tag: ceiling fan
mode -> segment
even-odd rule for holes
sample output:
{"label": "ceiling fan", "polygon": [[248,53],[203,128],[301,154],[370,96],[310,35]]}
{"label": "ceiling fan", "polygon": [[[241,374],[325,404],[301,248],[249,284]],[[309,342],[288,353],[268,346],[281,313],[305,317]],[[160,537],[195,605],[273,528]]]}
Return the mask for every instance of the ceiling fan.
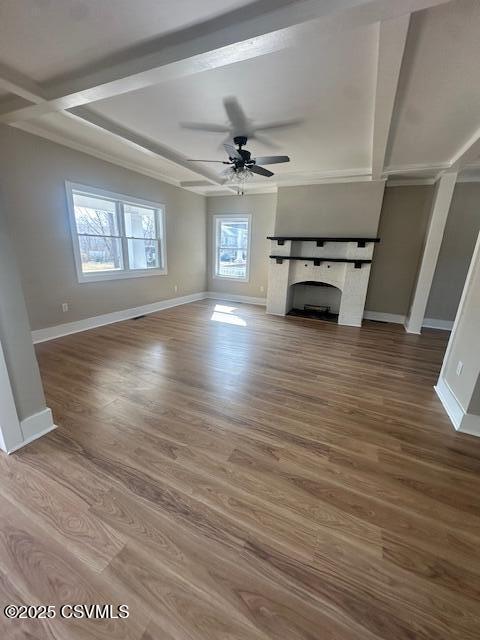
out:
{"label": "ceiling fan", "polygon": [[181,126],[188,129],[216,133],[224,133],[228,134],[224,142],[231,142],[236,137],[242,136],[255,140],[272,148],[278,148],[270,139],[259,132],[288,128],[300,124],[304,121],[300,119],[294,119],[262,123],[255,123],[255,121],[247,117],[240,104],[237,98],[233,96],[223,98],[223,104],[228,120],[228,124],[198,123],[200,122],[182,122]]}
{"label": "ceiling fan", "polygon": [[248,139],[247,136],[234,136],[233,142],[238,148],[228,143],[224,143],[224,148],[228,155],[229,160],[197,160],[190,159],[189,162],[207,162],[220,163],[229,167],[222,173],[225,177],[224,183],[234,180],[243,182],[254,174],[257,174],[266,177],[270,177],[275,174],[261,165],[266,165],[289,162],[290,158],[287,156],[265,156],[252,158],[250,152],[243,148],[246,144]]}

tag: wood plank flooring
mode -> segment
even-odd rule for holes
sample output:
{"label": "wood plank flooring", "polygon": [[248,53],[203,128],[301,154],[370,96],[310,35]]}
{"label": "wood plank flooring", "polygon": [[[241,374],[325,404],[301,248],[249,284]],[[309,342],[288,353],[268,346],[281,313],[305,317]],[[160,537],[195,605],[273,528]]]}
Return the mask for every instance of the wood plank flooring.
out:
{"label": "wood plank flooring", "polygon": [[0,456],[0,591],[2,603],[93,603],[128,604],[131,616],[126,620],[63,620],[9,621],[0,616],[0,637],[10,639],[273,640],[477,640],[480,636],[480,440],[453,431],[433,390],[447,341],[447,333],[428,329],[422,336],[407,335],[400,326],[369,322],[360,330],[312,320],[266,316],[263,308],[225,302],[203,301],[38,345],[37,351],[49,404],[59,429],[11,456]]}

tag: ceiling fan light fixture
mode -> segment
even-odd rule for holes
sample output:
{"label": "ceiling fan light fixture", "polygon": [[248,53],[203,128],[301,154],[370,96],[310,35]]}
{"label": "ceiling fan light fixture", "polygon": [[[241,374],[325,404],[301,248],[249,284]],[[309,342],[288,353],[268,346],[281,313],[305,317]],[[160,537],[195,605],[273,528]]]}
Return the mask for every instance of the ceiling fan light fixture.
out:
{"label": "ceiling fan light fixture", "polygon": [[245,182],[251,179],[254,174],[251,170],[246,167],[238,167],[232,166],[226,170],[225,175],[225,182],[230,184],[237,185],[244,185]]}

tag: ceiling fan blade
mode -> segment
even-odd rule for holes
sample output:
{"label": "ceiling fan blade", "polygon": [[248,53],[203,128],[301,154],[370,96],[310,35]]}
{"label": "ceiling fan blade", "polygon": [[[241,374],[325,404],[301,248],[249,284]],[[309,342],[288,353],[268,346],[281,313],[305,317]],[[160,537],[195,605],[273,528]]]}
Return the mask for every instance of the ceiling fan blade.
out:
{"label": "ceiling fan blade", "polygon": [[292,120],[279,121],[268,123],[258,124],[254,124],[255,131],[264,131],[276,129],[280,129],[287,128],[300,125],[305,121],[302,119],[290,119]]}
{"label": "ceiling fan blade", "polygon": [[229,157],[242,160],[243,159],[239,152],[238,151],[233,145],[225,143],[223,146]]}
{"label": "ceiling fan blade", "polygon": [[185,122],[180,123],[181,127],[186,129],[203,131],[215,133],[226,133],[230,131],[230,127],[226,125],[219,125],[211,123]]}
{"label": "ceiling fan blade", "polygon": [[224,161],[216,160],[197,159],[188,159],[185,161],[190,162],[206,162],[215,163],[230,164],[232,163]]}
{"label": "ceiling fan blade", "polygon": [[263,167],[254,164],[252,165],[248,165],[248,169],[254,173],[267,177],[273,176],[275,174],[274,173]]}
{"label": "ceiling fan blade", "polygon": [[289,162],[290,158],[287,156],[266,156],[262,157],[252,158],[257,165],[267,165],[281,163]]}
{"label": "ceiling fan blade", "polygon": [[269,138],[268,137],[263,135],[256,132],[252,132],[250,135],[250,139],[255,139],[256,141],[273,150],[280,149],[279,145],[274,142]]}
{"label": "ceiling fan blade", "polygon": [[225,110],[233,128],[235,135],[248,135],[249,129],[249,123],[237,98],[233,96],[225,97],[223,101]]}

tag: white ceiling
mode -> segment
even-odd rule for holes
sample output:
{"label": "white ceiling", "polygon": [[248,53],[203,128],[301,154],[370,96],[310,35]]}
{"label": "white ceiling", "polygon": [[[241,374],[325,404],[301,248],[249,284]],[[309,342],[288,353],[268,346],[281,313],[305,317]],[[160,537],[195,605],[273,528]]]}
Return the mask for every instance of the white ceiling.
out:
{"label": "white ceiling", "polygon": [[386,163],[393,166],[415,164],[447,163],[480,126],[480,2],[476,0],[457,0],[450,3],[420,12],[413,17],[400,82],[400,89],[391,134],[391,149]]}
{"label": "white ceiling", "polygon": [[[257,123],[298,118],[305,120],[301,126],[265,133],[278,147],[278,152],[291,154],[292,163],[275,166],[275,174],[282,175],[292,172],[327,172],[333,169],[368,168],[371,162],[372,112],[374,97],[377,36],[377,24],[342,33],[338,36],[312,39],[292,48],[190,76],[183,77],[144,89],[94,103],[93,110],[155,140],[159,140],[190,158],[225,159],[225,152],[219,148],[226,134],[194,131],[181,128],[180,122],[190,121],[228,123],[222,101],[225,96],[236,96],[248,116]],[[272,148],[253,141],[247,147],[256,155],[272,154]]]}
{"label": "white ceiling", "polygon": [[[349,0],[203,0],[2,0],[0,7],[0,120],[175,184],[185,181],[210,181],[211,187],[193,187],[201,193],[217,189],[222,165],[185,162],[187,158],[225,159],[220,145],[226,135],[182,129],[181,121],[227,123],[222,99],[234,95],[254,122],[301,119],[299,126],[267,133],[276,148],[251,140],[247,146],[253,155],[290,154],[291,163],[269,167],[276,173],[271,180],[256,176],[251,188],[260,189],[284,185],[388,176],[399,179],[432,178],[444,169],[467,163],[469,176],[476,175],[472,167],[480,163],[477,141],[480,131],[480,1],[474,0]],[[380,176],[372,169],[380,161]]]}

